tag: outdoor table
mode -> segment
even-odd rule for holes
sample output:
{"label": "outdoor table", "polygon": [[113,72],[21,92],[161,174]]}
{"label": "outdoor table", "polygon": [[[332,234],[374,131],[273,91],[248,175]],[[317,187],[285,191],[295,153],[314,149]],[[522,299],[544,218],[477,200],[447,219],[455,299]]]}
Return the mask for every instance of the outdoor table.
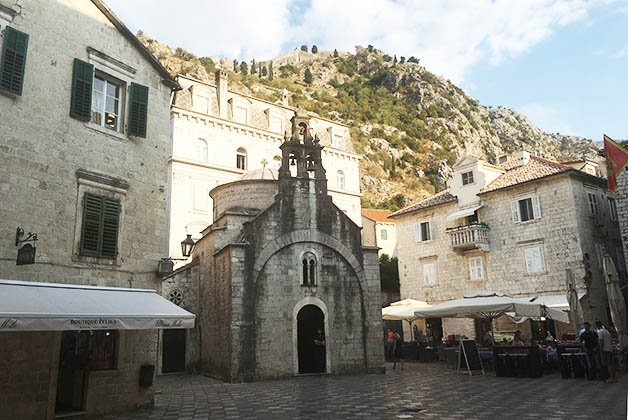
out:
{"label": "outdoor table", "polygon": [[562,343],[557,346],[557,351],[560,361],[561,378],[565,379],[573,377],[576,378],[583,378],[587,373],[588,367],[586,354],[578,344]]}
{"label": "outdoor table", "polygon": [[541,359],[538,346],[494,346],[493,350],[496,376],[517,377],[531,377],[533,378],[542,376]]}
{"label": "outdoor table", "polygon": [[445,359],[448,367],[455,369],[457,368],[458,354],[458,347],[444,347],[443,350],[445,355]]}

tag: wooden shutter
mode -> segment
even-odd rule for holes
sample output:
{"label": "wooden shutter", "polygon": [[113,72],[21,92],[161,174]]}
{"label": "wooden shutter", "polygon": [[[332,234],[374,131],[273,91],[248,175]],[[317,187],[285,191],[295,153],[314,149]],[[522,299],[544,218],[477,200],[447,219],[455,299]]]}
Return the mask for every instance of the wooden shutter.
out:
{"label": "wooden shutter", "polygon": [[131,83],[129,98],[129,109],[128,130],[128,134],[133,136],[145,138],[147,129],[147,118],[148,96],[148,87],[134,83]]}
{"label": "wooden shutter", "polygon": [[532,196],[533,216],[534,219],[540,219],[541,217],[541,211],[540,200],[539,196]]}
{"label": "wooden shutter", "polygon": [[515,201],[511,201],[511,207],[512,219],[514,223],[517,223],[521,221],[520,218],[519,205],[519,201],[517,200],[513,200]]}
{"label": "wooden shutter", "polygon": [[83,255],[96,257],[100,255],[100,248],[101,217],[103,197],[87,193],[84,195],[83,206],[83,212],[82,229],[80,249],[80,254]]}
{"label": "wooden shutter", "polygon": [[103,202],[102,223],[101,256],[105,258],[115,258],[117,254],[118,231],[119,225],[120,202],[117,200],[108,198],[104,198]]}
{"label": "wooden shutter", "polygon": [[89,121],[91,118],[92,96],[92,91],[94,72],[94,66],[75,57],[73,65],[72,92],[71,99],[70,116],[83,121]]}
{"label": "wooden shutter", "polygon": [[6,27],[4,37],[2,56],[0,63],[0,88],[18,95],[22,95],[26,59],[29,35],[11,27]]}
{"label": "wooden shutter", "polygon": [[416,222],[414,225],[414,236],[415,242],[421,242],[421,227],[419,222]]}

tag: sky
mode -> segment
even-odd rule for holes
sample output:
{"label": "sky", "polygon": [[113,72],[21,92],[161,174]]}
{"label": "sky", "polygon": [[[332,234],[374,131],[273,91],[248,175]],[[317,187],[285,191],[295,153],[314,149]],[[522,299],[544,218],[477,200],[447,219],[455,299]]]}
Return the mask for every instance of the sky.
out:
{"label": "sky", "polygon": [[302,45],[316,45],[321,50],[354,51],[356,45],[372,45],[391,55],[418,57],[429,71],[446,77],[483,105],[508,107],[523,113],[543,131],[582,136],[601,142],[604,133],[615,139],[628,139],[628,0],[282,0],[180,0],[175,3],[163,0],[104,0],[133,32],[140,30],[162,43],[183,48],[197,55],[243,60],[267,60]]}

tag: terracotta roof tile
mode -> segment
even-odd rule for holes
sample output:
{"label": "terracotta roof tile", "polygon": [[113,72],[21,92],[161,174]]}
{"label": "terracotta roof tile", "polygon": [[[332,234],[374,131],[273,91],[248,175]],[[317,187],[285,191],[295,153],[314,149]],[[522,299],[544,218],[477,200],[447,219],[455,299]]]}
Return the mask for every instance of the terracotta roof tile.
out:
{"label": "terracotta roof tile", "polygon": [[542,178],[549,176],[574,170],[572,167],[532,155],[528,163],[522,166],[517,166],[517,160],[513,159],[509,159],[499,165],[508,171],[497,178],[491,183],[482,189],[481,193],[489,192]]}
{"label": "terracotta roof tile", "polygon": [[419,210],[428,208],[451,202],[457,201],[457,197],[453,196],[448,189],[446,189],[432,196],[425,199],[412,204],[398,211],[391,214],[390,217],[393,218],[401,215]]}
{"label": "terracotta roof tile", "polygon": [[388,218],[388,216],[393,213],[389,210],[377,209],[362,209],[361,212],[362,216],[367,218],[376,222],[381,222],[392,223],[396,222],[393,220]]}

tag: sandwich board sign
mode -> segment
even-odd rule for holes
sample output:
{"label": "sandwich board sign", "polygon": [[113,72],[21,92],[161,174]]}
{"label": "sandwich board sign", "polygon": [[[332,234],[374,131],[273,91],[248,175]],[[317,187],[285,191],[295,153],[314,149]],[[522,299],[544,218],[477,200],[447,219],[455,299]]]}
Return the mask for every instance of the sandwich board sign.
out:
{"label": "sandwich board sign", "polygon": [[473,340],[460,340],[459,344],[458,363],[458,371],[465,368],[472,377],[473,372],[484,374],[485,373],[476,342]]}

